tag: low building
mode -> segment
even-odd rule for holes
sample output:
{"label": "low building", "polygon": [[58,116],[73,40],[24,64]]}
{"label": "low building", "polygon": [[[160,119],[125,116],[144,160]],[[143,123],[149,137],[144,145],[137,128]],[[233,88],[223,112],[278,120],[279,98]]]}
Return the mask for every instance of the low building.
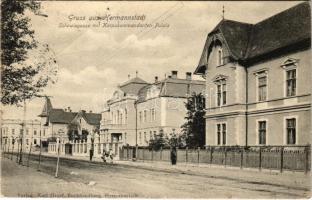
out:
{"label": "low building", "polygon": [[224,19],[208,34],[199,64],[195,70],[195,74],[202,75],[206,78],[206,145],[305,145],[311,141],[311,14],[309,2],[304,2],[255,24],[251,24]]}
{"label": "low building", "polygon": [[178,78],[178,71],[172,71],[172,75],[164,79],[159,81],[157,76],[153,83],[149,83],[138,77],[133,78],[118,87],[113,96],[107,103],[107,108],[102,113],[100,140],[107,143],[114,142],[119,142],[125,145],[132,145],[147,146],[150,140],[156,135],[162,132],[169,137],[171,133],[175,133],[179,134],[181,131],[181,125],[183,125],[185,121],[186,112],[185,104],[187,97],[194,93],[203,93],[205,81],[196,80],[192,80],[191,73],[187,73],[185,79]]}
{"label": "low building", "polygon": [[[15,119],[3,119],[1,124],[1,128],[2,148],[6,151],[11,150],[17,151],[17,150],[22,137],[23,139],[23,146],[24,151],[29,151],[31,147],[32,148],[35,149],[35,147],[40,145],[40,128],[41,126],[40,121],[36,120],[26,120],[25,123],[25,127],[23,126],[24,122],[23,120]],[[24,127],[25,129],[25,134],[24,131]],[[14,143],[14,148],[13,146]]]}
{"label": "low building", "polygon": [[[65,109],[53,108],[51,101],[47,96],[42,112],[39,116],[41,119],[41,124],[42,136],[45,141],[49,138],[53,138],[61,136],[63,138],[68,139],[69,130],[73,131],[77,130],[77,136],[82,135],[82,133],[86,133],[86,135],[94,133],[97,130],[99,130],[101,115],[96,113],[88,112],[82,110],[78,112],[72,112],[70,108]],[[69,127],[73,127],[72,129]]]}

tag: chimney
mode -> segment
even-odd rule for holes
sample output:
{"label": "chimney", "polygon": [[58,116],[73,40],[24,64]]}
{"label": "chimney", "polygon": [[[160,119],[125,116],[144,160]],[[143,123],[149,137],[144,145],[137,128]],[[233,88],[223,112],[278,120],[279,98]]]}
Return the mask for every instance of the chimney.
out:
{"label": "chimney", "polygon": [[67,108],[68,112],[71,112],[72,111],[70,107]]}
{"label": "chimney", "polygon": [[186,72],[186,80],[192,80],[192,73],[190,72]]}
{"label": "chimney", "polygon": [[89,113],[92,113],[92,110],[90,110]]}
{"label": "chimney", "polygon": [[155,76],[155,83],[159,82],[158,81],[158,76]]}
{"label": "chimney", "polygon": [[170,74],[168,77],[168,78],[172,78]]}
{"label": "chimney", "polygon": [[178,71],[172,71],[172,77],[173,79],[177,79],[177,77]]}
{"label": "chimney", "polygon": [[81,113],[86,113],[86,111],[84,110],[80,110],[83,112]]}

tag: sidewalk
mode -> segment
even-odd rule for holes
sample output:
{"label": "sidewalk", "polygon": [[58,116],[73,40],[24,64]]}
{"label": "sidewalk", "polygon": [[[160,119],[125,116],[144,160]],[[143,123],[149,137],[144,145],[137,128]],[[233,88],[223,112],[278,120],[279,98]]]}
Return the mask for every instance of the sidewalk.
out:
{"label": "sidewalk", "polygon": [[[184,163],[177,163],[177,165],[172,165],[168,162],[136,161],[125,161],[115,160],[114,163],[120,166],[127,166],[139,168],[147,170],[160,171],[171,173],[185,174],[189,175],[198,176],[203,176],[211,178],[231,180],[238,180],[242,182],[258,184],[268,184],[276,186],[286,186],[307,191],[309,191],[311,187],[311,173],[306,174],[303,172],[299,172],[285,171],[282,173],[276,170],[266,170],[262,169],[261,173],[257,168],[239,169],[241,168],[227,166],[226,168],[221,165],[200,164]],[[62,155],[61,158],[71,159],[74,160],[89,161],[89,157],[80,157],[66,156]],[[93,158],[92,162],[97,163],[103,163],[102,158]],[[42,156],[57,157],[57,155],[43,153]]]}

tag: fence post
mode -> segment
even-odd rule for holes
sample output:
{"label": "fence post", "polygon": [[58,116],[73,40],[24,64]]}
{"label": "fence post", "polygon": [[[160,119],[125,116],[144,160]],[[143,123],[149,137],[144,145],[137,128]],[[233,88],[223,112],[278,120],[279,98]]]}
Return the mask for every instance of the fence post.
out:
{"label": "fence post", "polygon": [[162,154],[163,148],[161,146],[160,151],[160,161],[162,161]]}
{"label": "fence post", "polygon": [[226,167],[226,160],[227,156],[226,147],[223,148],[224,152],[224,167]]}
{"label": "fence post", "polygon": [[280,150],[281,151],[280,154],[280,171],[282,174],[283,170],[283,159],[284,147],[281,147]]}
{"label": "fence post", "polygon": [[213,147],[210,147],[210,164],[212,164],[212,162],[213,156],[212,158],[213,154]]}
{"label": "fence post", "polygon": [[188,161],[188,147],[186,147],[186,164]]}
{"label": "fence post", "polygon": [[241,148],[241,152],[240,165],[240,169],[244,168],[243,167],[243,156],[244,148]]}
{"label": "fence post", "polygon": [[307,174],[309,170],[309,154],[310,146],[306,146],[304,152],[305,150],[305,174]]}
{"label": "fence post", "polygon": [[198,147],[198,165],[200,161],[200,147]]}
{"label": "fence post", "polygon": [[262,152],[262,148],[260,146],[259,153],[259,171],[261,171],[262,165],[262,154],[261,156]]}

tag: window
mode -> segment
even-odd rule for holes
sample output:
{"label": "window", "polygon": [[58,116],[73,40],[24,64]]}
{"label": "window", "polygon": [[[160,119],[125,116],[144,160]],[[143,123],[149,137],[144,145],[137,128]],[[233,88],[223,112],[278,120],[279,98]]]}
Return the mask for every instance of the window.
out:
{"label": "window", "polygon": [[142,112],[140,110],[139,115],[139,120],[141,124],[142,121]]}
{"label": "window", "polygon": [[143,119],[145,123],[147,120],[147,112],[148,111],[144,110],[144,119]]}
{"label": "window", "polygon": [[152,131],[150,131],[150,141],[152,138]]}
{"label": "window", "polygon": [[259,144],[262,145],[266,144],[266,121],[259,121],[258,124],[258,130]]}
{"label": "window", "polygon": [[222,83],[222,104],[225,105],[226,103],[226,84],[224,83]]}
{"label": "window", "polygon": [[226,82],[225,80],[221,80],[217,82],[217,106],[226,105],[227,101],[226,94],[227,93]]}
{"label": "window", "polygon": [[127,109],[125,109],[125,125],[127,123],[128,113],[127,114]]}
{"label": "window", "polygon": [[29,133],[29,129],[27,127],[26,131],[26,135],[30,134]]}
{"label": "window", "polygon": [[127,133],[124,133],[125,143],[127,142]]}
{"label": "window", "polygon": [[152,121],[156,120],[155,109],[156,108],[152,108],[150,111],[150,121]]}
{"label": "window", "polygon": [[286,119],[286,126],[287,140],[287,144],[296,144],[296,118],[289,118],[291,119]]}
{"label": "window", "polygon": [[15,129],[10,130],[12,131],[12,135],[16,134],[15,133]]}
{"label": "window", "polygon": [[37,144],[37,140],[35,138],[34,140],[34,144],[36,145]]}
{"label": "window", "polygon": [[23,132],[23,129],[20,129],[20,133],[22,136]]}
{"label": "window", "polygon": [[120,124],[120,118],[119,120],[120,116],[120,113],[118,109],[116,119],[116,124]]}
{"label": "window", "polygon": [[34,131],[34,135],[37,135],[37,131],[35,129]]}
{"label": "window", "polygon": [[267,76],[261,76],[263,77],[258,77],[258,101],[263,101],[267,100]]}
{"label": "window", "polygon": [[217,124],[217,145],[220,145],[221,143],[221,124]]}
{"label": "window", "polygon": [[223,65],[223,54],[222,49],[219,49],[218,52],[218,65]]}
{"label": "window", "polygon": [[46,130],[44,128],[43,130],[43,136],[45,136],[45,134]]}
{"label": "window", "polygon": [[139,133],[139,142],[140,144],[142,140],[142,136],[140,131]]}
{"label": "window", "polygon": [[187,84],[187,95],[190,95],[191,91],[190,86],[190,84]]}
{"label": "window", "polygon": [[147,136],[145,131],[144,134],[144,141],[147,141]]}
{"label": "window", "polygon": [[26,139],[26,145],[29,145],[29,141],[30,140]]}
{"label": "window", "polygon": [[217,125],[217,145],[221,145],[222,142],[222,145],[226,145],[226,123],[220,123],[218,124]]}
{"label": "window", "polygon": [[226,124],[223,123],[222,126],[222,144],[225,145],[226,145]]}
{"label": "window", "polygon": [[287,70],[286,73],[286,93],[287,97],[290,96],[295,96],[296,94],[296,69],[290,69],[292,70]]}

